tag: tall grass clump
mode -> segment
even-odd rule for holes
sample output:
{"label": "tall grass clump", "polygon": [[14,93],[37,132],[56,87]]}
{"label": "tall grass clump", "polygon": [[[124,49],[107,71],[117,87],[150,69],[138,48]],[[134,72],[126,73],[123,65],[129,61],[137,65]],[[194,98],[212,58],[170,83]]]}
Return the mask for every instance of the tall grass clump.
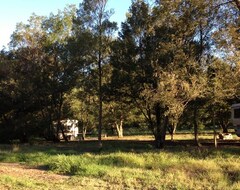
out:
{"label": "tall grass clump", "polygon": [[143,156],[144,155],[132,153],[127,153],[117,152],[119,153],[114,153],[98,156],[98,161],[97,161],[99,165],[105,165],[111,167],[120,167],[137,168],[141,168],[143,167],[145,163],[145,160]]}
{"label": "tall grass clump", "polygon": [[51,161],[47,164],[50,170],[51,170],[58,173],[73,175],[88,176],[94,176],[98,177],[104,175],[107,169],[102,165],[98,165],[96,160],[92,157],[94,156],[90,154],[86,154],[82,155],[59,155],[52,157]]}

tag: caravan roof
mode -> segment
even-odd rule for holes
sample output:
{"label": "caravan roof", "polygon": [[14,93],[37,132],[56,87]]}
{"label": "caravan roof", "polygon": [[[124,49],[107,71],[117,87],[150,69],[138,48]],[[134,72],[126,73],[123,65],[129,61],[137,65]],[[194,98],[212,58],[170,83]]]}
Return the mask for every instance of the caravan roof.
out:
{"label": "caravan roof", "polygon": [[236,103],[238,104],[234,104],[230,107],[234,109],[235,108],[240,108],[240,103]]}

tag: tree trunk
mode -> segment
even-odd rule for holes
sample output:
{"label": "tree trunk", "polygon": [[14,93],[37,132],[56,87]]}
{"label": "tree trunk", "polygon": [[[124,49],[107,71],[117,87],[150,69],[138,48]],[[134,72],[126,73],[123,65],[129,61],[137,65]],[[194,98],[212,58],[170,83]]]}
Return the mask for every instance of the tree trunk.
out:
{"label": "tree trunk", "polygon": [[194,122],[193,120],[194,130],[195,144],[199,147],[201,147],[201,145],[199,141],[199,137],[198,134],[199,136],[198,131],[198,109],[196,105],[194,107],[194,119],[193,117]]}
{"label": "tree trunk", "polygon": [[157,104],[155,108],[156,120],[156,131],[155,138],[156,144],[156,148],[161,149],[165,148],[164,147],[165,141],[166,132],[166,128],[165,125],[160,125],[162,124],[161,121],[161,109],[159,104]]}
{"label": "tree trunk", "polygon": [[165,143],[166,137],[166,133],[167,127],[169,124],[169,119],[167,115],[164,119],[164,122],[162,130],[162,140],[163,146]]}
{"label": "tree trunk", "polygon": [[20,142],[23,143],[28,143],[29,141],[28,134],[27,136],[26,129],[26,124],[23,124],[22,134],[20,138]]}
{"label": "tree trunk", "polygon": [[69,141],[64,132],[64,125],[62,124],[58,121],[58,124],[60,128],[63,138],[65,141],[66,142],[68,142]]}
{"label": "tree trunk", "polygon": [[121,118],[120,124],[119,126],[117,122],[115,122],[115,124],[117,131],[118,137],[121,138],[123,137],[123,121]]}
{"label": "tree trunk", "polygon": [[[217,148],[217,131],[216,131],[216,125],[215,125],[215,111],[213,110],[213,117],[212,117],[213,129],[214,129],[214,147]],[[213,108],[214,109],[214,108]]]}
{"label": "tree trunk", "polygon": [[86,136],[86,134],[87,128],[83,126],[82,133],[82,140],[85,140]]}
{"label": "tree trunk", "polygon": [[171,137],[171,141],[174,141],[174,131],[173,126],[168,126],[168,130]]}
{"label": "tree trunk", "polygon": [[224,133],[228,133],[228,128],[226,126],[222,126],[223,132]]}
{"label": "tree trunk", "polygon": [[[99,114],[98,123],[99,121],[98,128],[98,142],[99,144],[98,145],[100,150],[102,147],[102,103],[103,99],[102,94],[102,67],[101,63],[102,65],[101,51],[99,51],[98,64],[98,74],[99,79],[98,83],[99,82],[98,86],[99,100]],[[101,41],[100,44],[101,46]],[[100,38],[101,40],[101,37]]]}
{"label": "tree trunk", "polygon": [[174,127],[172,132],[171,135],[171,140],[173,143],[174,139],[174,135],[176,131],[176,127]]}
{"label": "tree trunk", "polygon": [[173,143],[174,139],[174,133],[172,131],[171,136],[171,140]]}
{"label": "tree trunk", "polygon": [[66,136],[64,132],[64,126],[61,122],[62,117],[62,113],[63,97],[63,93],[60,93],[59,96],[59,104],[55,106],[57,106],[57,136],[59,132],[59,130],[60,130],[62,134],[63,138],[65,141],[66,142],[68,142],[68,138]]}
{"label": "tree trunk", "polygon": [[228,124],[225,124],[225,122],[221,122],[220,124],[219,122],[219,126],[222,128],[223,132],[224,133],[228,133]]}
{"label": "tree trunk", "polygon": [[177,125],[175,124],[168,125],[168,123],[166,126],[168,130],[171,137],[171,141],[174,141],[174,135],[176,131]]}

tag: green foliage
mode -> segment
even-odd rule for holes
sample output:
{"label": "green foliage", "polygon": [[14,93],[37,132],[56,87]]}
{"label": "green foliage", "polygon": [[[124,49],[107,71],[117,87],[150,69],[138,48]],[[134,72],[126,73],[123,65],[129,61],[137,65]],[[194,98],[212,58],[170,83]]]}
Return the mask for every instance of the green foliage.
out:
{"label": "green foliage", "polygon": [[49,127],[53,120],[59,119],[61,116],[63,100],[63,94],[69,91],[75,84],[78,66],[69,60],[69,55],[66,49],[69,37],[71,36],[72,22],[76,9],[73,7],[68,7],[63,11],[59,11],[57,15],[52,14],[48,17],[43,17],[33,14],[30,18],[27,24],[19,23],[16,28],[12,36],[10,51],[5,56],[5,62],[9,65],[8,75],[2,82],[2,86],[5,90],[2,92],[8,105],[8,110],[4,110],[1,114],[2,121],[1,134],[10,134],[4,141],[8,141],[12,139],[19,139],[23,142],[27,142],[31,136],[43,136],[43,131]]}
{"label": "green foliage", "polygon": [[124,124],[135,122],[142,123],[149,128],[154,135],[157,147],[163,147],[166,128],[172,135],[179,125],[184,124],[190,128],[194,125],[196,135],[199,122],[205,126],[212,125],[214,120],[218,121],[217,125],[226,131],[229,125],[229,107],[235,101],[239,101],[240,88],[239,77],[239,1],[224,2],[220,0],[186,1],[173,1],[163,0],[159,1],[133,0],[128,12],[117,37],[115,33],[117,26],[116,22],[111,22],[110,18],[115,11],[107,9],[108,0],[85,0],[77,7],[69,6],[55,14],[51,14],[47,17],[34,14],[30,17],[27,23],[19,23],[12,35],[9,50],[2,50],[0,54],[0,101],[2,105],[0,109],[0,142],[9,142],[14,139],[18,139],[22,142],[28,142],[33,136],[45,136],[49,139],[54,139],[51,122],[71,117],[78,119],[83,131],[95,129],[97,125],[101,134],[101,128],[108,130],[116,129],[121,137]]}

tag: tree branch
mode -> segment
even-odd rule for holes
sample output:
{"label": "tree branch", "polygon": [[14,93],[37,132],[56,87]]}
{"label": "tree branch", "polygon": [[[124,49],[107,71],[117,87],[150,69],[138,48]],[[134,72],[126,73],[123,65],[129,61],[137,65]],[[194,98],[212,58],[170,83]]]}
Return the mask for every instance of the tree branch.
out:
{"label": "tree branch", "polygon": [[240,0],[232,0],[234,1],[236,5],[240,12]]}
{"label": "tree branch", "polygon": [[224,5],[231,3],[235,3],[237,7],[239,10],[240,12],[240,0],[232,0],[225,2],[217,5],[215,8],[217,8]]}

